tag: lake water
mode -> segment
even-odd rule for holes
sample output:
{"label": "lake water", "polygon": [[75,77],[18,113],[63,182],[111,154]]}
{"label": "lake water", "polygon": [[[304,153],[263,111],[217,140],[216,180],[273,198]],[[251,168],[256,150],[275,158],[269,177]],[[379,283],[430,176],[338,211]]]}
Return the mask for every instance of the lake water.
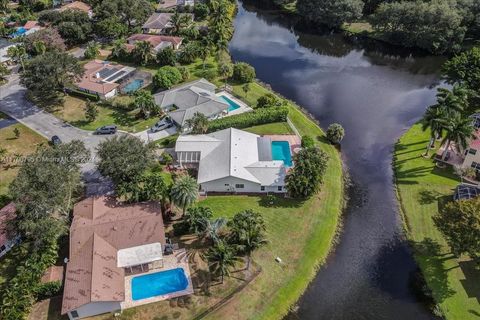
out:
{"label": "lake water", "polygon": [[238,14],[235,21],[235,32],[230,48],[234,59],[252,64],[257,69],[257,78],[271,85],[273,89],[303,106],[326,128],[330,123],[337,122],[343,124],[347,135],[342,144],[342,155],[351,175],[354,185],[345,215],[344,225],[339,244],[300,300],[296,309],[288,318],[295,319],[433,319],[432,315],[420,301],[411,286],[417,268],[405,239],[395,197],[391,164],[393,146],[400,135],[421,117],[426,107],[435,101],[435,89],[439,84],[438,71],[445,58],[424,55],[370,41],[346,38],[337,34],[319,36],[298,31],[291,18],[283,16],[240,3]]}

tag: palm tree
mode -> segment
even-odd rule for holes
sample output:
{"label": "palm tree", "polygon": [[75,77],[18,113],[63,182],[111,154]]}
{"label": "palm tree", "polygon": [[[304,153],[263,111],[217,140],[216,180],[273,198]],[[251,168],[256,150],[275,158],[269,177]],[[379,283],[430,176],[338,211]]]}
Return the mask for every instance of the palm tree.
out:
{"label": "palm tree", "polygon": [[227,224],[227,220],[224,218],[216,218],[218,219],[210,220],[205,220],[204,222],[205,224],[203,234],[204,232],[204,237],[210,239],[214,244],[220,241],[221,241],[221,232],[223,229]]}
{"label": "palm tree", "polygon": [[247,98],[248,94],[249,91],[251,90],[250,83],[247,83],[243,85],[242,88],[242,89],[245,94],[245,98]]}
{"label": "palm tree", "polygon": [[140,60],[140,64],[142,65],[146,65],[154,58],[153,51],[153,46],[150,42],[146,41],[141,41],[137,42],[133,51],[133,55],[138,59]]}
{"label": "palm tree", "polygon": [[445,108],[436,106],[430,106],[426,111],[421,121],[422,125],[422,130],[425,131],[429,128],[431,133],[431,138],[424,156],[428,156],[429,151],[433,147],[435,140],[443,135],[443,131],[445,122],[446,114],[447,113]]}
{"label": "palm tree", "polygon": [[159,111],[159,107],[158,106],[155,102],[153,95],[148,91],[144,90],[140,90],[134,93],[134,97],[135,95],[134,102],[133,102],[136,107],[140,109],[140,111],[147,120],[151,115],[151,114]]}
{"label": "palm tree", "polygon": [[174,35],[178,35],[184,28],[186,28],[191,24],[192,20],[190,15],[186,14],[181,14],[177,11],[171,16],[170,20],[172,27],[170,33]]}
{"label": "palm tree", "polygon": [[196,134],[203,134],[207,132],[209,127],[209,121],[207,117],[202,113],[196,111],[192,118],[188,119],[187,119],[185,123],[187,127],[191,129],[191,133]]}
{"label": "palm tree", "polygon": [[124,39],[117,39],[113,41],[113,46],[111,56],[118,59],[121,59],[125,57],[127,52],[126,48],[125,41]]}
{"label": "palm tree", "polygon": [[234,267],[236,263],[239,259],[235,251],[234,247],[230,245],[223,241],[219,241],[212,247],[206,252],[205,257],[208,261],[210,270],[214,273],[220,273],[221,277],[221,283],[223,284],[224,280],[224,276],[230,274],[230,269]]}
{"label": "palm tree", "polygon": [[471,117],[464,117],[458,113],[453,114],[449,114],[445,120],[445,123],[443,128],[445,132],[445,137],[441,144],[445,144],[445,149],[442,156],[442,160],[445,160],[448,150],[450,146],[451,142],[455,142],[456,145],[459,152],[466,148],[468,144],[468,140],[474,137],[474,129]]}
{"label": "palm tree", "polygon": [[170,193],[173,203],[182,208],[182,214],[184,215],[187,207],[195,202],[198,196],[198,188],[197,183],[194,178],[188,175],[182,175],[176,179],[173,185]]}
{"label": "palm tree", "polygon": [[218,68],[218,73],[219,71],[220,76],[224,78],[224,88],[226,88],[228,83],[228,78],[230,78],[233,74],[233,66],[231,63],[227,62],[225,63],[221,63]]}
{"label": "palm tree", "polygon": [[467,109],[469,102],[468,103],[469,91],[461,85],[454,85],[451,91],[445,88],[439,88],[437,94],[437,102],[433,107],[444,108],[448,112],[461,112]]}
{"label": "palm tree", "polygon": [[184,221],[189,227],[191,232],[198,234],[200,234],[204,232],[209,220],[213,215],[211,209],[207,207],[194,207],[188,209],[184,217]]}
{"label": "palm tree", "polygon": [[231,231],[231,241],[237,246],[239,250],[247,254],[247,271],[250,266],[252,252],[267,243],[265,236],[266,226],[262,216],[258,213],[251,210],[246,210],[236,214],[228,224]]}

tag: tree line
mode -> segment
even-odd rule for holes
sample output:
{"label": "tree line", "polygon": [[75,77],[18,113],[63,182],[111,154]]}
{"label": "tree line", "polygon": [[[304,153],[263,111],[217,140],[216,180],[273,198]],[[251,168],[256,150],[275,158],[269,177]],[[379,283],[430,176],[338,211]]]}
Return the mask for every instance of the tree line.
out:
{"label": "tree line", "polygon": [[[360,20],[369,22],[379,37],[393,43],[409,47],[416,47],[424,49],[436,54],[441,54],[460,50],[465,41],[472,41],[480,39],[480,2],[473,0],[410,0],[406,1],[394,0],[296,0],[296,6],[298,14],[313,25],[322,25],[336,29],[340,28],[343,24]],[[277,5],[283,5],[295,2],[292,0],[270,0]]]}

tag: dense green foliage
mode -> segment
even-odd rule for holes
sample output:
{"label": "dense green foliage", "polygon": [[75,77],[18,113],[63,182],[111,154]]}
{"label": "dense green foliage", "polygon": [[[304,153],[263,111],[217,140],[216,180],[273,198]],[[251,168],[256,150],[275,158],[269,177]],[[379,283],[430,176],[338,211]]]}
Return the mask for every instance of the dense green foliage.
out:
{"label": "dense green foliage", "polygon": [[182,75],[178,69],[178,68],[171,66],[164,66],[159,69],[154,76],[153,81],[154,85],[158,88],[165,89],[169,89],[173,86],[178,83],[182,80]]}
{"label": "dense green foliage", "polygon": [[465,200],[450,202],[433,218],[436,226],[442,232],[454,254],[458,256],[465,254],[469,255],[473,259],[478,259],[480,256],[480,198]]}
{"label": "dense green foliage", "polygon": [[301,141],[301,147],[304,148],[310,148],[315,146],[315,142],[313,138],[312,137],[308,135],[303,135]]}
{"label": "dense green foliage", "polygon": [[276,107],[281,106],[282,104],[282,100],[277,97],[276,95],[269,93],[258,98],[257,103],[257,108]]}
{"label": "dense green foliage", "polygon": [[240,129],[257,125],[276,122],[286,122],[288,115],[288,109],[284,107],[275,107],[271,108],[265,108],[257,109],[251,112],[244,113],[210,121],[208,132],[213,132],[231,127]]}
{"label": "dense green foliage", "polygon": [[459,49],[467,30],[463,23],[462,14],[456,9],[457,1],[443,0],[422,1],[418,0],[409,2],[397,2],[381,4],[371,19],[372,25],[374,29],[380,31],[391,41],[407,46],[416,46],[430,51],[434,53],[442,53]]}
{"label": "dense green foliage", "polygon": [[360,18],[362,14],[363,6],[363,2],[360,0],[297,0],[297,7],[299,14],[303,16],[307,20],[316,23],[326,25],[329,27],[336,28],[340,27],[345,22]]}
{"label": "dense green foliage", "polygon": [[209,207],[192,207],[187,210],[184,217],[184,222],[188,225],[190,232],[192,232],[199,235],[205,231],[207,223],[206,222],[212,218],[213,214]]}
{"label": "dense green foliage", "polygon": [[62,282],[60,281],[53,281],[51,282],[43,283],[39,285],[36,289],[36,295],[38,300],[41,300],[53,297],[57,295],[61,294]]}
{"label": "dense green foliage", "polygon": [[336,144],[340,143],[343,139],[345,135],[345,131],[343,127],[339,124],[337,123],[333,123],[327,128],[326,135],[327,138],[331,143]]}
{"label": "dense green foliage", "polygon": [[175,66],[177,59],[175,51],[170,47],[168,47],[158,52],[156,57],[157,59],[157,63],[161,65],[162,66]]}
{"label": "dense green foliage", "polygon": [[303,148],[298,153],[293,156],[294,167],[288,173],[285,181],[287,190],[292,197],[299,198],[308,198],[318,192],[327,168],[329,157],[325,152],[316,147],[311,148]]}
{"label": "dense green foliage", "polygon": [[124,135],[120,136],[116,136],[100,143],[97,149],[97,156],[99,160],[97,164],[99,171],[105,176],[109,177],[117,185],[121,183],[134,181],[138,180],[148,167],[151,165],[154,158],[153,148],[138,138],[130,135]]}
{"label": "dense green foliage", "polygon": [[255,69],[250,65],[246,63],[242,62],[239,62],[234,64],[233,71],[233,79],[241,83],[247,83],[251,82],[255,79],[256,75]]}
{"label": "dense green foliage", "polygon": [[23,163],[16,178],[10,186],[10,193],[17,207],[17,217],[14,222],[15,228],[25,240],[35,242],[34,249],[40,247],[51,238],[55,238],[66,231],[67,221],[69,212],[75,200],[75,195],[79,192],[81,178],[80,169],[80,164],[89,159],[89,153],[82,141],[73,141],[69,143],[59,145],[53,148],[43,147],[39,149]]}
{"label": "dense green foliage", "polygon": [[193,116],[193,117],[187,120],[186,123],[186,127],[190,129],[192,134],[203,134],[207,132],[209,127],[209,121],[207,117],[202,113],[196,112]]}
{"label": "dense green foliage", "polygon": [[62,37],[68,45],[75,45],[84,43],[90,38],[92,31],[92,23],[87,13],[79,10],[66,10],[64,11],[52,10],[40,12],[38,21],[45,24],[56,27]]}
{"label": "dense green foliage", "polygon": [[55,51],[49,51],[42,55],[37,56],[29,60],[25,65],[25,69],[21,76],[21,82],[38,101],[49,102],[56,101],[60,96],[65,88],[74,84],[74,82],[80,79],[84,72],[77,59],[68,54]]}

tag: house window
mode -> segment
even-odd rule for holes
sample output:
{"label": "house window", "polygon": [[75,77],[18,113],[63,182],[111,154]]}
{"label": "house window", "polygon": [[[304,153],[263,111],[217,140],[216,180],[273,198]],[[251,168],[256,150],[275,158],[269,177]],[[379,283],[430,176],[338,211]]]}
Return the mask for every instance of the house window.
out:
{"label": "house window", "polygon": [[468,153],[472,155],[476,155],[477,151],[478,150],[470,148],[468,152]]}
{"label": "house window", "polygon": [[280,191],[284,190],[283,189],[283,187],[282,186],[278,186],[277,190]]}
{"label": "house window", "polygon": [[261,186],[260,190],[261,188],[261,191],[265,191],[265,186]]}
{"label": "house window", "polygon": [[236,183],[235,188],[239,189],[243,189],[244,188],[244,184],[237,184]]}
{"label": "house window", "polygon": [[77,311],[75,310],[74,310],[70,312],[71,316],[74,318],[78,318],[79,316]]}
{"label": "house window", "polygon": [[474,162],[472,162],[471,167],[477,170],[480,170],[480,163]]}

